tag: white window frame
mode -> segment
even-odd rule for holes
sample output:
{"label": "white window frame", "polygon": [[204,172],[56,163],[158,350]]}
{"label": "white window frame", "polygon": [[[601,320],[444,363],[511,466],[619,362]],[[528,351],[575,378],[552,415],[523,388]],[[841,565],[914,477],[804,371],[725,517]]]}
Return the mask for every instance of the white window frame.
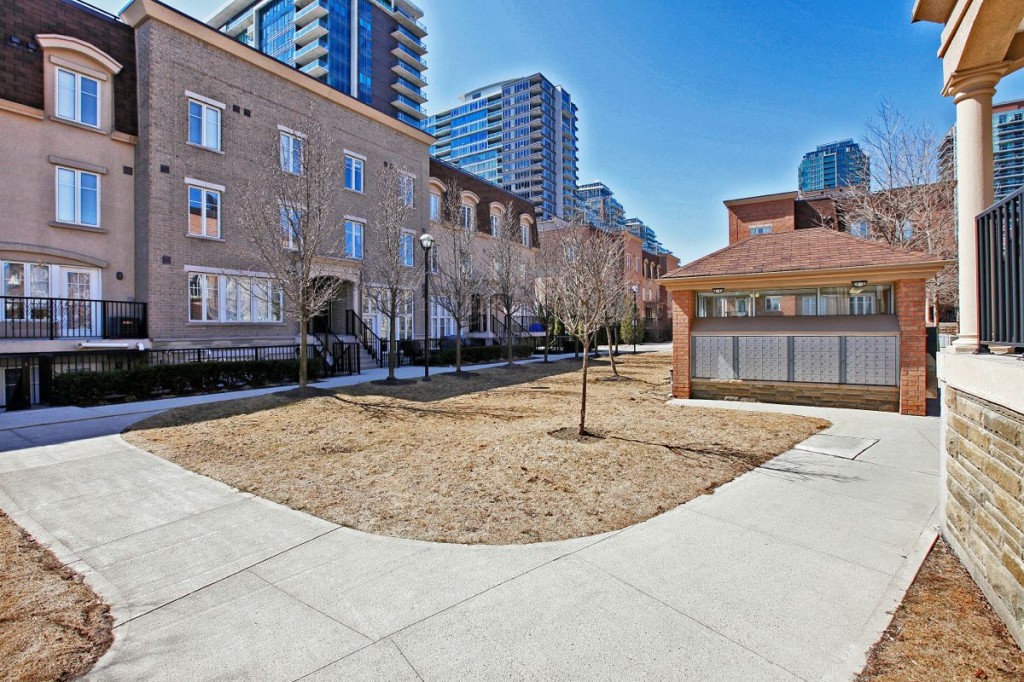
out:
{"label": "white window frame", "polygon": [[[102,114],[103,86],[102,81],[96,78],[82,74],[71,69],[57,66],[54,83],[55,93],[54,105],[55,104],[54,112],[57,118],[77,123],[94,128],[101,128]],[[96,83],[96,122],[92,123],[81,120],[82,111],[81,102],[83,95],[81,84],[83,79]],[[74,113],[69,117],[60,114],[62,101],[61,97],[60,78],[62,73],[68,74],[74,77],[73,102]]]}
{"label": "white window frame", "polygon": [[[225,105],[191,93],[186,93],[188,104],[187,121],[188,125],[186,130],[187,142],[191,145],[217,152],[222,151],[223,124],[223,114]],[[193,104],[199,107],[201,112],[200,141],[191,140],[191,127],[192,113],[191,109]],[[215,146],[208,141],[207,118],[208,113],[216,113],[217,119],[216,134],[217,138]]]}
{"label": "white window frame", "polygon": [[[345,190],[363,194],[365,190],[365,157],[346,151],[345,153],[344,186]],[[349,184],[349,165],[351,161],[352,167],[352,172],[353,182],[351,187]],[[355,181],[358,177],[358,183]]]}
{"label": "white window frame", "polygon": [[[223,193],[224,187],[203,182],[187,177],[185,181],[186,187],[187,207],[186,234],[191,237],[206,239],[221,239],[222,216],[223,210]],[[200,218],[202,230],[202,234],[194,234],[191,230],[191,193],[194,189],[201,193],[201,213]],[[206,234],[207,214],[207,194],[213,194],[217,196],[217,209],[216,234]]]}
{"label": "white window frame", "polygon": [[461,205],[460,210],[460,219],[463,229],[467,230],[471,230],[475,229],[476,215],[475,216],[476,209],[472,204],[463,202]]}
{"label": "white window frame", "polygon": [[440,213],[441,195],[435,192],[429,192],[429,218],[431,221],[438,222],[440,221]]}
{"label": "white window frame", "polygon": [[[243,273],[223,273],[186,270],[187,291],[186,295],[187,315],[189,324],[278,324],[284,322],[284,289],[272,279]],[[229,319],[228,310],[229,295],[228,290],[229,281],[234,283],[236,292],[245,293],[238,299],[247,301],[248,310],[236,312],[237,317]],[[191,279],[195,277],[200,277],[201,319],[193,319]],[[210,319],[209,305],[211,297],[209,291],[211,281],[216,283],[216,319]],[[266,296],[257,292],[262,286]]]}
{"label": "white window frame", "polygon": [[399,190],[400,196],[405,205],[411,208],[415,208],[415,176],[409,173],[404,172],[400,172],[399,177]]}
{"label": "white window frame", "polygon": [[411,268],[415,266],[415,237],[414,232],[403,230],[400,239],[400,255],[401,263],[404,267]]}
{"label": "white window frame", "polygon": [[500,223],[501,217],[497,214],[491,213],[489,217],[489,234],[493,236],[498,236],[500,229]]}
{"label": "white window frame", "polygon": [[749,231],[750,236],[753,236],[763,234],[771,234],[773,231],[773,226],[770,224],[762,224],[750,226]]}
{"label": "white window frame", "polygon": [[[363,221],[347,218],[345,221],[345,257],[356,260],[362,260],[364,256],[364,246],[365,224]],[[350,233],[352,236],[352,247],[358,242],[358,253],[355,253],[355,249],[350,248]]]}
{"label": "white window frame", "polygon": [[[55,218],[57,222],[96,228],[100,227],[102,223],[101,213],[102,201],[102,186],[100,174],[64,166],[56,166],[55,175]],[[82,222],[81,218],[82,196],[82,188],[81,179],[84,174],[96,178],[96,223],[90,223]],[[60,181],[61,171],[74,173],[74,213],[73,220],[62,220],[61,214]]]}
{"label": "white window frame", "polygon": [[764,308],[766,312],[781,312],[781,296],[766,296],[765,299]]}
{"label": "white window frame", "polygon": [[[280,143],[279,141],[280,163],[281,170],[292,175],[303,175],[303,164],[305,136],[290,130],[284,130],[279,127]],[[298,160],[295,159],[296,145],[298,148]]]}
{"label": "white window frame", "polygon": [[297,250],[296,238],[298,235],[298,230],[293,227],[289,218],[286,226],[285,211],[298,212],[300,216],[299,222],[301,223],[301,214],[304,209],[302,207],[298,207],[285,204],[280,204],[282,243],[283,248],[291,250]]}
{"label": "white window frame", "polygon": [[521,240],[523,245],[530,248],[530,226],[526,224],[520,224],[521,236]]}

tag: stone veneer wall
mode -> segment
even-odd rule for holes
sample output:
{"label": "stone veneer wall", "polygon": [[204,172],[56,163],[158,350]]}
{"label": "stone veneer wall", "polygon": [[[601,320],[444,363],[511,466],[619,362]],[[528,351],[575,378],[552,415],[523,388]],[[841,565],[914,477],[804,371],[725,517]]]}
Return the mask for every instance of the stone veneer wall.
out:
{"label": "stone veneer wall", "polygon": [[690,379],[690,397],[697,399],[735,399],[798,405],[863,409],[894,412],[899,411],[899,387],[792,382],[734,381]]}
{"label": "stone veneer wall", "polygon": [[949,386],[945,390],[945,451],[946,479],[945,534],[1018,642],[1024,646],[1024,415]]}

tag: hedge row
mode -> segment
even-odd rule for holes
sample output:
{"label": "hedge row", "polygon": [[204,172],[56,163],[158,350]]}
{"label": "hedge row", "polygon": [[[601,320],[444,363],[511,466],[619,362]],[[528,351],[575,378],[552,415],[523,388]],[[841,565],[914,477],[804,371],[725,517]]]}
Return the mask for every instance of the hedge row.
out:
{"label": "hedge row", "polygon": [[[495,362],[507,358],[508,347],[504,345],[492,345],[490,346],[471,346],[462,348],[462,360],[464,364]],[[430,364],[438,366],[454,365],[456,360],[455,349],[447,349],[440,352],[431,353]],[[514,358],[528,358],[534,354],[533,346],[521,345],[513,345],[513,354]]]}
{"label": "hedge row", "polygon": [[[51,405],[84,405],[145,400],[173,395],[187,395],[295,382],[298,377],[298,360],[282,360],[211,361],[166,365],[152,365],[98,372],[69,372],[56,375],[52,381]],[[318,368],[314,360],[309,365],[310,377],[315,376]]]}

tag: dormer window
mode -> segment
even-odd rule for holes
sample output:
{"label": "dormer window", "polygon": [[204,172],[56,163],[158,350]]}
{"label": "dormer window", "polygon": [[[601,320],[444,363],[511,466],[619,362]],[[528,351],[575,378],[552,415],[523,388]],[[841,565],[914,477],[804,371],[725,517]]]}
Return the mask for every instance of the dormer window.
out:
{"label": "dormer window", "polygon": [[56,100],[56,114],[60,118],[93,127],[100,127],[100,106],[101,98],[100,81],[63,68],[58,68],[56,82],[57,91]]}

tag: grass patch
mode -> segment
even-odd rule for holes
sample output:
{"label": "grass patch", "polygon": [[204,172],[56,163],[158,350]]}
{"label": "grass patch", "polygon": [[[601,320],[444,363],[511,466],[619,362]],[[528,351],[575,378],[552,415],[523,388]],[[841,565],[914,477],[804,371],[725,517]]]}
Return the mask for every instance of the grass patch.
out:
{"label": "grass patch", "polygon": [[513,372],[503,368],[482,370],[467,379],[436,374],[431,382],[398,386],[362,384],[334,393],[281,394],[174,410],[148,419],[124,435],[127,440],[201,474],[336,523],[373,533],[443,542],[513,544],[572,538],[623,528],[669,510],[748,471],[828,425],[824,420],[787,415],[668,406],[670,354],[646,354],[621,358],[620,369],[631,381],[599,381],[611,374],[606,362],[595,363],[588,392],[588,430],[599,438],[556,438],[578,422],[580,363],[575,361],[525,365]]}
{"label": "grass patch", "polygon": [[980,590],[947,544],[940,539],[930,553],[883,636],[871,649],[867,666],[858,678],[858,682],[931,682],[935,680],[963,680],[1018,681],[1024,679],[1024,655],[993,611]]}
{"label": "grass patch", "polygon": [[109,609],[75,573],[64,565],[48,550],[41,547],[0,510],[0,679],[25,682],[73,679],[87,672],[112,643],[112,620]]}

